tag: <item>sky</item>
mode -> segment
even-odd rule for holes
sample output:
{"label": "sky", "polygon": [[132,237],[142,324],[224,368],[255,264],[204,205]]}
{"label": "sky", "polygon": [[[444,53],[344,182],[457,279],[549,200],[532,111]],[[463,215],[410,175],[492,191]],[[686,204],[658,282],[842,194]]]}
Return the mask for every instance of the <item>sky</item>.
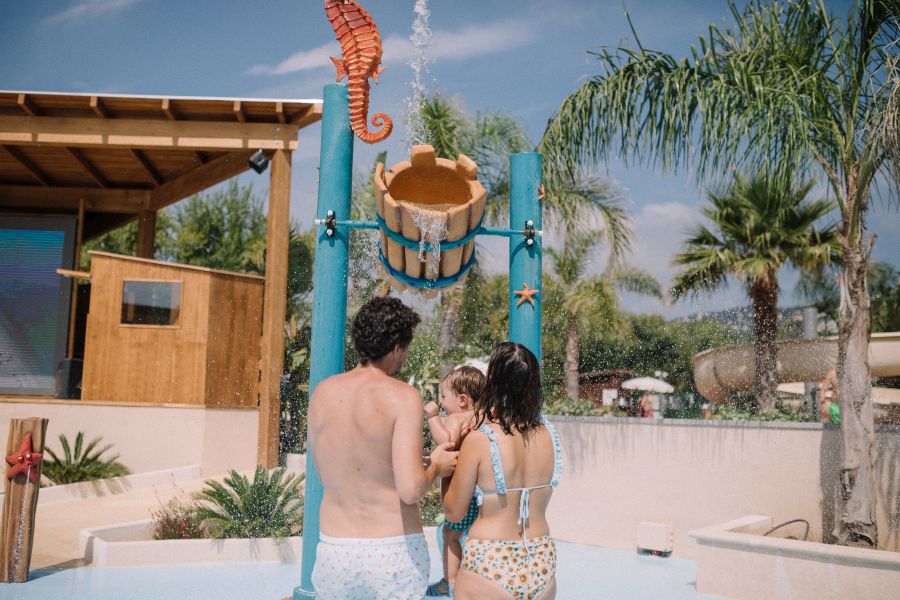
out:
{"label": "sky", "polygon": [[[340,55],[320,0],[248,2],[229,0],[3,0],[0,9],[0,89],[11,90],[298,99],[321,98],[323,86],[334,80],[334,68],[327,57]],[[643,46],[683,55],[710,24],[729,22],[726,0],[526,0],[514,1],[431,0],[429,23],[433,34],[426,88],[452,97],[469,112],[503,112],[520,120],[536,144],[548,120],[568,94],[599,69],[587,51],[603,46],[617,46],[631,34],[624,12],[627,8]],[[698,207],[703,204],[706,185],[699,185],[691,172],[665,174],[613,161],[600,173],[616,186],[630,214],[635,240],[629,262],[652,273],[667,287],[675,271],[670,262],[689,228],[699,220]],[[404,102],[412,79],[410,34],[414,0],[393,0],[386,2],[362,1],[376,22],[384,40],[384,71],[370,98],[370,112],[386,112],[395,119],[395,132],[386,142],[372,146],[355,142],[355,169],[368,173],[377,151],[387,151],[389,164],[405,159]],[[314,214],[320,127],[315,125],[300,131],[299,146],[293,157],[292,218],[302,226],[308,226]],[[656,312],[672,317],[748,304],[741,286],[734,285],[702,299],[672,304],[630,295],[623,296],[624,308],[637,312]],[[878,236],[874,256],[900,267],[900,210],[876,198],[868,218],[870,230]],[[799,304],[793,293],[797,275],[786,269],[781,278],[781,305]],[[487,269],[495,271],[505,269],[505,247],[488,243]],[[263,195],[269,178],[252,173],[240,176]],[[826,5],[840,15],[846,14],[852,0],[826,0]]]}

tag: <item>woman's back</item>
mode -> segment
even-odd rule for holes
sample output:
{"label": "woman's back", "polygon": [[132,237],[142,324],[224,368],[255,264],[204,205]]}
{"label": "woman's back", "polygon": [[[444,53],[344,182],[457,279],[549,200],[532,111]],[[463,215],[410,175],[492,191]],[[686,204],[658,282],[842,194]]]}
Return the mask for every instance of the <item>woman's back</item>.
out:
{"label": "woman's back", "polygon": [[[549,534],[546,512],[552,493],[556,455],[550,431],[543,425],[532,429],[525,435],[515,431],[510,435],[504,433],[498,424],[488,423],[481,430],[469,434],[479,438],[477,448],[479,459],[476,494],[481,496],[481,512],[469,534],[471,538],[512,540],[537,537]],[[523,507],[523,495],[526,503]]]}

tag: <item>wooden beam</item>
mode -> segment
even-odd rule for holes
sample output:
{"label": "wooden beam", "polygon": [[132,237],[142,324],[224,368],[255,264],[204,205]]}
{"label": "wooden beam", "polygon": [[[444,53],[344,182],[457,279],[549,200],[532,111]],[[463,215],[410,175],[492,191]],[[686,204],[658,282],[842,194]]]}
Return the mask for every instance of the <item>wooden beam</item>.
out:
{"label": "wooden beam", "polygon": [[142,258],[146,258],[150,259],[154,258],[157,211],[151,210],[143,210],[138,217],[138,225],[136,249],[136,256]]}
{"label": "wooden beam", "polygon": [[150,200],[150,191],[141,190],[21,186],[0,185],[0,209],[53,209],[73,213],[78,211],[80,198],[84,200],[85,210],[93,212],[129,214],[135,214],[148,207]]}
{"label": "wooden beam", "polygon": [[91,96],[89,105],[96,115],[102,118],[109,118],[110,115],[105,106],[100,98],[96,96]]}
{"label": "wooden beam", "polygon": [[193,160],[199,164],[204,164],[209,160],[205,152],[196,151],[192,152],[192,156]]}
{"label": "wooden beam", "polygon": [[66,147],[66,151],[76,160],[101,188],[110,188],[109,183],[96,167],[93,163],[91,163],[77,148]]}
{"label": "wooden beam", "polygon": [[55,272],[61,276],[75,279],[79,279],[90,280],[92,275],[88,272],[58,268]]}
{"label": "wooden beam", "polygon": [[157,188],[165,182],[151,162],[141,150],[135,149],[130,149],[130,153],[135,157],[145,171],[150,177]]}
{"label": "wooden beam", "polygon": [[11,155],[14,160],[20,164],[23,168],[27,170],[32,177],[44,186],[49,186],[53,185],[53,181],[38,167],[17,147],[10,145],[3,145],[3,148]]}
{"label": "wooden beam", "polygon": [[283,102],[276,102],[275,110],[278,122],[283,124],[287,122],[285,115]]}
{"label": "wooden beam", "polygon": [[0,116],[0,144],[119,148],[170,148],[213,151],[251,149],[277,150],[281,149],[292,150],[297,148],[298,124],[202,121],[135,119],[106,119],[71,117],[34,117]]}
{"label": "wooden beam", "polygon": [[181,176],[171,180],[153,190],[150,197],[150,210],[157,210],[201,191],[211,186],[226,180],[249,169],[248,161],[253,152],[244,151],[227,154],[196,168]]}
{"label": "wooden beam", "polygon": [[23,112],[29,116],[38,116],[39,112],[36,108],[33,103],[26,94],[22,93],[18,94],[17,101],[18,106],[22,109]]}
{"label": "wooden beam", "polygon": [[313,123],[321,120],[322,116],[322,104],[313,104],[299,117],[291,119],[291,123],[301,129]]}
{"label": "wooden beam", "polygon": [[[78,286],[77,282],[74,278],[71,283],[70,300],[70,309],[67,345],[67,358],[74,359],[75,332],[78,300]],[[80,199],[77,220],[77,227],[73,263],[74,269],[80,269],[81,257],[81,251],[83,240],[83,234],[84,218],[85,212],[84,207],[85,203],[83,199]],[[68,277],[65,273],[60,273],[61,269],[57,269],[57,273]],[[71,271],[71,273],[78,273],[78,271]],[[91,279],[89,273],[87,279]]]}
{"label": "wooden beam", "polygon": [[243,110],[241,101],[235,100],[233,106],[233,111],[238,122],[242,123],[246,122],[246,116]]}
{"label": "wooden beam", "polygon": [[280,401],[280,380],[283,372],[284,328],[288,267],[290,216],[291,152],[277,150],[271,160],[266,258],[261,365],[262,370],[259,391],[259,422],[257,463],[267,468],[277,467],[279,449]]}
{"label": "wooden beam", "polygon": [[170,99],[166,98],[162,100],[162,111],[166,116],[169,119],[173,121],[177,120],[177,116],[173,109],[172,110]]}

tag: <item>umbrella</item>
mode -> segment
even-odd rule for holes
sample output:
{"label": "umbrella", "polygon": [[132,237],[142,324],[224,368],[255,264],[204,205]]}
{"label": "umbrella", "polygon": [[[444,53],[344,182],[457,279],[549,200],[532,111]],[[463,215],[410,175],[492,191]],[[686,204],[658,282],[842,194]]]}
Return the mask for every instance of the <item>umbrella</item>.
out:
{"label": "umbrella", "polygon": [[641,377],[627,380],[621,384],[622,389],[626,389],[648,391],[657,393],[670,394],[674,392],[674,387],[662,380],[651,377]]}

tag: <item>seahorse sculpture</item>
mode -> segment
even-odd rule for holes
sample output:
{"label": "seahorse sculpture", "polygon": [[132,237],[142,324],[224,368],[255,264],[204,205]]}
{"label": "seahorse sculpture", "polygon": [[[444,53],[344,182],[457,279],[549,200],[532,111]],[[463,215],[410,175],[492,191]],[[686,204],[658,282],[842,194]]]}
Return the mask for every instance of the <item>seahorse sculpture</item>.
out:
{"label": "seahorse sculpture", "polygon": [[347,75],[349,96],[351,128],[355,135],[365,142],[370,144],[384,140],[390,135],[393,127],[392,119],[387,114],[377,113],[371,119],[372,125],[382,129],[375,131],[368,130],[366,122],[369,107],[370,77],[377,83],[379,75],[384,70],[381,65],[382,45],[380,35],[373,20],[359,4],[352,0],[325,0],[325,11],[342,49],[342,59],[330,57],[336,68],[336,81],[340,81]]}

